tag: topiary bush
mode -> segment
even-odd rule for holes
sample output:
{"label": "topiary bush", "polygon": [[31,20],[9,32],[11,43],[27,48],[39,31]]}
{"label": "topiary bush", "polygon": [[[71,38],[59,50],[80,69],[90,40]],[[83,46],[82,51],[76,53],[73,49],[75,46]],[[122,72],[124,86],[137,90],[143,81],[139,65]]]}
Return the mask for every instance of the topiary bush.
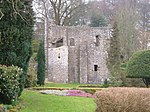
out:
{"label": "topiary bush", "polygon": [[122,88],[119,87],[115,88],[110,88],[99,91],[95,93],[96,97],[95,103],[96,101],[97,107],[96,112],[150,112],[150,108],[149,104],[150,100],[150,90],[146,88]]}
{"label": "topiary bush", "polygon": [[20,87],[19,89],[20,82],[19,84],[20,77],[23,72],[22,69],[16,66],[10,66],[0,65],[0,102],[6,104],[12,104],[12,103],[17,101],[19,92],[20,92]]}
{"label": "topiary bush", "polygon": [[127,77],[130,78],[142,78],[144,82],[147,87],[150,85],[150,50],[146,50],[142,51],[139,51],[133,54],[128,63],[127,68]]}

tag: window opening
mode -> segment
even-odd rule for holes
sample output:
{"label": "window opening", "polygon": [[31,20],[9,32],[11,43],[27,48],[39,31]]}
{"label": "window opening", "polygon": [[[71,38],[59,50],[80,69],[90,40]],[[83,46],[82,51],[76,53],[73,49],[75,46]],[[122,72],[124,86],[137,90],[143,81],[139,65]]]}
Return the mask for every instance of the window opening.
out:
{"label": "window opening", "polygon": [[56,47],[60,47],[63,46],[63,39],[60,40],[56,42]]}
{"label": "window opening", "polygon": [[94,71],[98,71],[98,65],[94,65]]}
{"label": "window opening", "polygon": [[60,58],[60,54],[59,52],[58,58]]}
{"label": "window opening", "polygon": [[96,35],[96,41],[95,45],[96,47],[99,46],[99,35]]}

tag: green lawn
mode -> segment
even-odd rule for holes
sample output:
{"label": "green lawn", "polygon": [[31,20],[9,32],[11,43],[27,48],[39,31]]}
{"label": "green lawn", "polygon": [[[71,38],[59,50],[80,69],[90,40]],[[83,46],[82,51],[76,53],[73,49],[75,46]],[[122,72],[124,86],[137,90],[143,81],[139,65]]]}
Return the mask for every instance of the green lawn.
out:
{"label": "green lawn", "polygon": [[[77,97],[63,96],[48,95],[44,94],[40,94],[40,93],[28,90],[24,90],[24,92],[22,94],[20,100],[21,98],[22,109],[18,112],[94,112],[96,108],[96,104],[94,103],[94,99],[90,98]],[[60,86],[63,84],[59,85]],[[64,85],[63,86],[64,88]]]}

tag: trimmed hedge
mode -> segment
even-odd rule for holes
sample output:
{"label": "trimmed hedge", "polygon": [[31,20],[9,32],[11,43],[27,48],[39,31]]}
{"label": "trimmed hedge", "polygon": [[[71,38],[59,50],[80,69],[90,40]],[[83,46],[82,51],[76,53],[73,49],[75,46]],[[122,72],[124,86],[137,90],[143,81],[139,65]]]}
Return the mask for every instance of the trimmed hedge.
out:
{"label": "trimmed hedge", "polygon": [[150,50],[146,50],[142,51],[139,51],[133,54],[128,63],[127,68],[127,77],[130,78],[142,78],[144,82],[147,87],[150,85]]}
{"label": "trimmed hedge", "polygon": [[150,50],[146,50],[144,51],[139,51],[133,54],[128,63],[127,68],[127,77],[132,78],[150,78]]}
{"label": "trimmed hedge", "polygon": [[0,65],[0,102],[6,104],[11,104],[16,101],[17,101],[19,92],[20,92],[20,87],[19,89],[20,82],[19,84],[20,77],[23,72],[22,69],[16,66],[8,66],[8,67],[4,65]]}
{"label": "trimmed hedge", "polygon": [[97,109],[96,112],[150,112],[150,90],[146,88],[121,88],[117,87],[119,88],[110,88],[100,91],[96,92],[96,99],[95,101],[97,105]]}

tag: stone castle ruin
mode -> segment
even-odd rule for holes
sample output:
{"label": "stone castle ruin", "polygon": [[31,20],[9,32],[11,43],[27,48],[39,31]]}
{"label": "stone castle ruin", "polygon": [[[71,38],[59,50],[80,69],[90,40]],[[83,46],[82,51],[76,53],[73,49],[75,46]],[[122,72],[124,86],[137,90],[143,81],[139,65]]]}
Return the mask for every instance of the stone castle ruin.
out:
{"label": "stone castle ruin", "polygon": [[47,64],[48,72],[48,80],[53,82],[66,83],[72,82],[83,83],[104,83],[105,80],[108,79],[108,73],[109,73],[106,65],[107,51],[108,46],[111,33],[110,28],[96,28],[86,27],[70,26],[66,27],[58,26],[54,26],[50,28],[50,35],[48,39],[48,44],[49,42],[47,54],[48,52],[48,66]]}

